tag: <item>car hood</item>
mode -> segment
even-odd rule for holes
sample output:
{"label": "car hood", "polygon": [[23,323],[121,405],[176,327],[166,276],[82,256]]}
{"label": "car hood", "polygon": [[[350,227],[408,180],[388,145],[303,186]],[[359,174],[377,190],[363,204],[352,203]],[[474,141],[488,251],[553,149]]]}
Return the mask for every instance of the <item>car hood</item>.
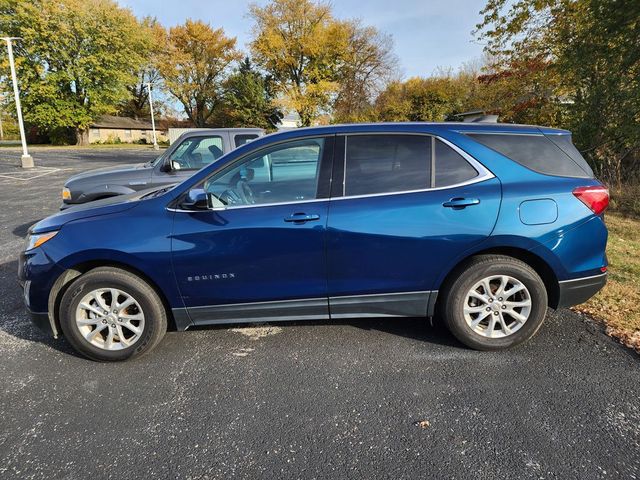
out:
{"label": "car hood", "polygon": [[72,176],[65,182],[65,186],[68,186],[73,183],[84,180],[94,180],[102,182],[110,178],[132,178],[132,176],[138,179],[140,175],[145,176],[151,176],[152,169],[148,163],[141,163],[139,164],[127,164],[95,169],[80,173]]}
{"label": "car hood", "polygon": [[91,217],[105,215],[125,211],[135,207],[143,197],[153,192],[161,189],[161,187],[156,187],[126,195],[120,195],[73,206],[41,220],[35,224],[30,228],[30,232],[35,233],[41,233],[59,229],[66,223]]}

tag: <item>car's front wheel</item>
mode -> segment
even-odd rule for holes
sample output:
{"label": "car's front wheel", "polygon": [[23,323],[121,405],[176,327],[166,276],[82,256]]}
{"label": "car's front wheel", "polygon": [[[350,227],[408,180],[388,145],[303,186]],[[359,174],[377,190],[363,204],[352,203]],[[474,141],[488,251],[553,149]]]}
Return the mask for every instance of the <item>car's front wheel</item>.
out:
{"label": "car's front wheel", "polygon": [[65,292],[60,303],[60,323],[65,337],[78,352],[94,360],[101,361],[120,361],[138,356],[151,350],[163,337],[167,327],[166,312],[162,302],[153,288],[137,276],[127,271],[111,267],[100,267],[89,271],[76,279]]}
{"label": "car's front wheel", "polygon": [[472,348],[480,350],[501,350],[517,345],[531,338],[542,325],[547,309],[547,292],[543,281],[533,268],[518,259],[501,255],[481,255],[474,258],[464,266],[444,289],[443,295],[442,314],[449,329],[461,342]]}

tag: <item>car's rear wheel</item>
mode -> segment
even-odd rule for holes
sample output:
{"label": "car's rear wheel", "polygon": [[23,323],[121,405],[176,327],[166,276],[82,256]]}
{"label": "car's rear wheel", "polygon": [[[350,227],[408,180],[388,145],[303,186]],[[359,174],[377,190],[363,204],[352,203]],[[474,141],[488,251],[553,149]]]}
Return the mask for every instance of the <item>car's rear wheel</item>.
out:
{"label": "car's rear wheel", "polygon": [[162,339],[167,327],[166,311],[156,292],[144,281],[137,276],[127,271],[111,267],[101,267],[92,270],[77,278],[64,294],[60,306],[60,322],[64,335],[75,349],[82,354],[96,361],[120,361],[139,356],[149,351]]}
{"label": "car's rear wheel", "polygon": [[501,350],[517,345],[531,338],[542,325],[547,309],[547,292],[543,281],[533,268],[521,261],[511,257],[500,255],[481,255],[474,258],[465,265],[445,287],[443,293],[442,313],[446,324],[453,334],[464,344],[477,350]]}

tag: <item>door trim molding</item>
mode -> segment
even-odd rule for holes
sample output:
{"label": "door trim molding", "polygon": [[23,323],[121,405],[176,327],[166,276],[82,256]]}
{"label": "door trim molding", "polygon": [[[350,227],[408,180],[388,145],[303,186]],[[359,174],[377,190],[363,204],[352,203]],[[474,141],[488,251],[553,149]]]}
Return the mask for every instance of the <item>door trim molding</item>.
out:
{"label": "door trim molding", "polygon": [[416,292],[401,292],[374,294],[339,296],[329,297],[331,319],[373,317],[426,317],[428,308],[431,291],[418,291]]}
{"label": "door trim molding", "polygon": [[180,319],[177,330],[185,330],[193,325],[207,325],[237,323],[253,323],[265,321],[294,321],[389,317],[426,317],[432,315],[437,291],[419,291],[337,296],[319,298],[224,304],[171,309],[175,318]]}
{"label": "door trim molding", "polygon": [[[327,298],[314,298],[312,299],[305,299],[270,301],[189,307],[186,310],[194,325],[206,325],[232,323],[250,323],[268,321],[326,320],[330,318]],[[184,311],[184,308],[173,309],[174,315],[179,311]]]}

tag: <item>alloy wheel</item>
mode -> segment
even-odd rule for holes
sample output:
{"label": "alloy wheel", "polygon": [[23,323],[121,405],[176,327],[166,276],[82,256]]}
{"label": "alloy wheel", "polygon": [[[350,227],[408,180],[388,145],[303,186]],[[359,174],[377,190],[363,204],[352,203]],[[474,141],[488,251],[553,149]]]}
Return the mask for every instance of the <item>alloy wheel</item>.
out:
{"label": "alloy wheel", "polygon": [[140,339],[144,330],[145,320],[143,311],[137,300],[127,292],[114,288],[100,288],[87,293],[81,300],[76,308],[75,323],[82,336],[92,345],[104,350],[120,350],[130,347]]}
{"label": "alloy wheel", "polygon": [[532,303],[529,291],[523,283],[514,277],[506,275],[494,275],[482,279],[472,286],[466,296],[463,309],[465,322],[474,332],[487,338],[503,338],[511,335],[523,327],[530,315]]}

